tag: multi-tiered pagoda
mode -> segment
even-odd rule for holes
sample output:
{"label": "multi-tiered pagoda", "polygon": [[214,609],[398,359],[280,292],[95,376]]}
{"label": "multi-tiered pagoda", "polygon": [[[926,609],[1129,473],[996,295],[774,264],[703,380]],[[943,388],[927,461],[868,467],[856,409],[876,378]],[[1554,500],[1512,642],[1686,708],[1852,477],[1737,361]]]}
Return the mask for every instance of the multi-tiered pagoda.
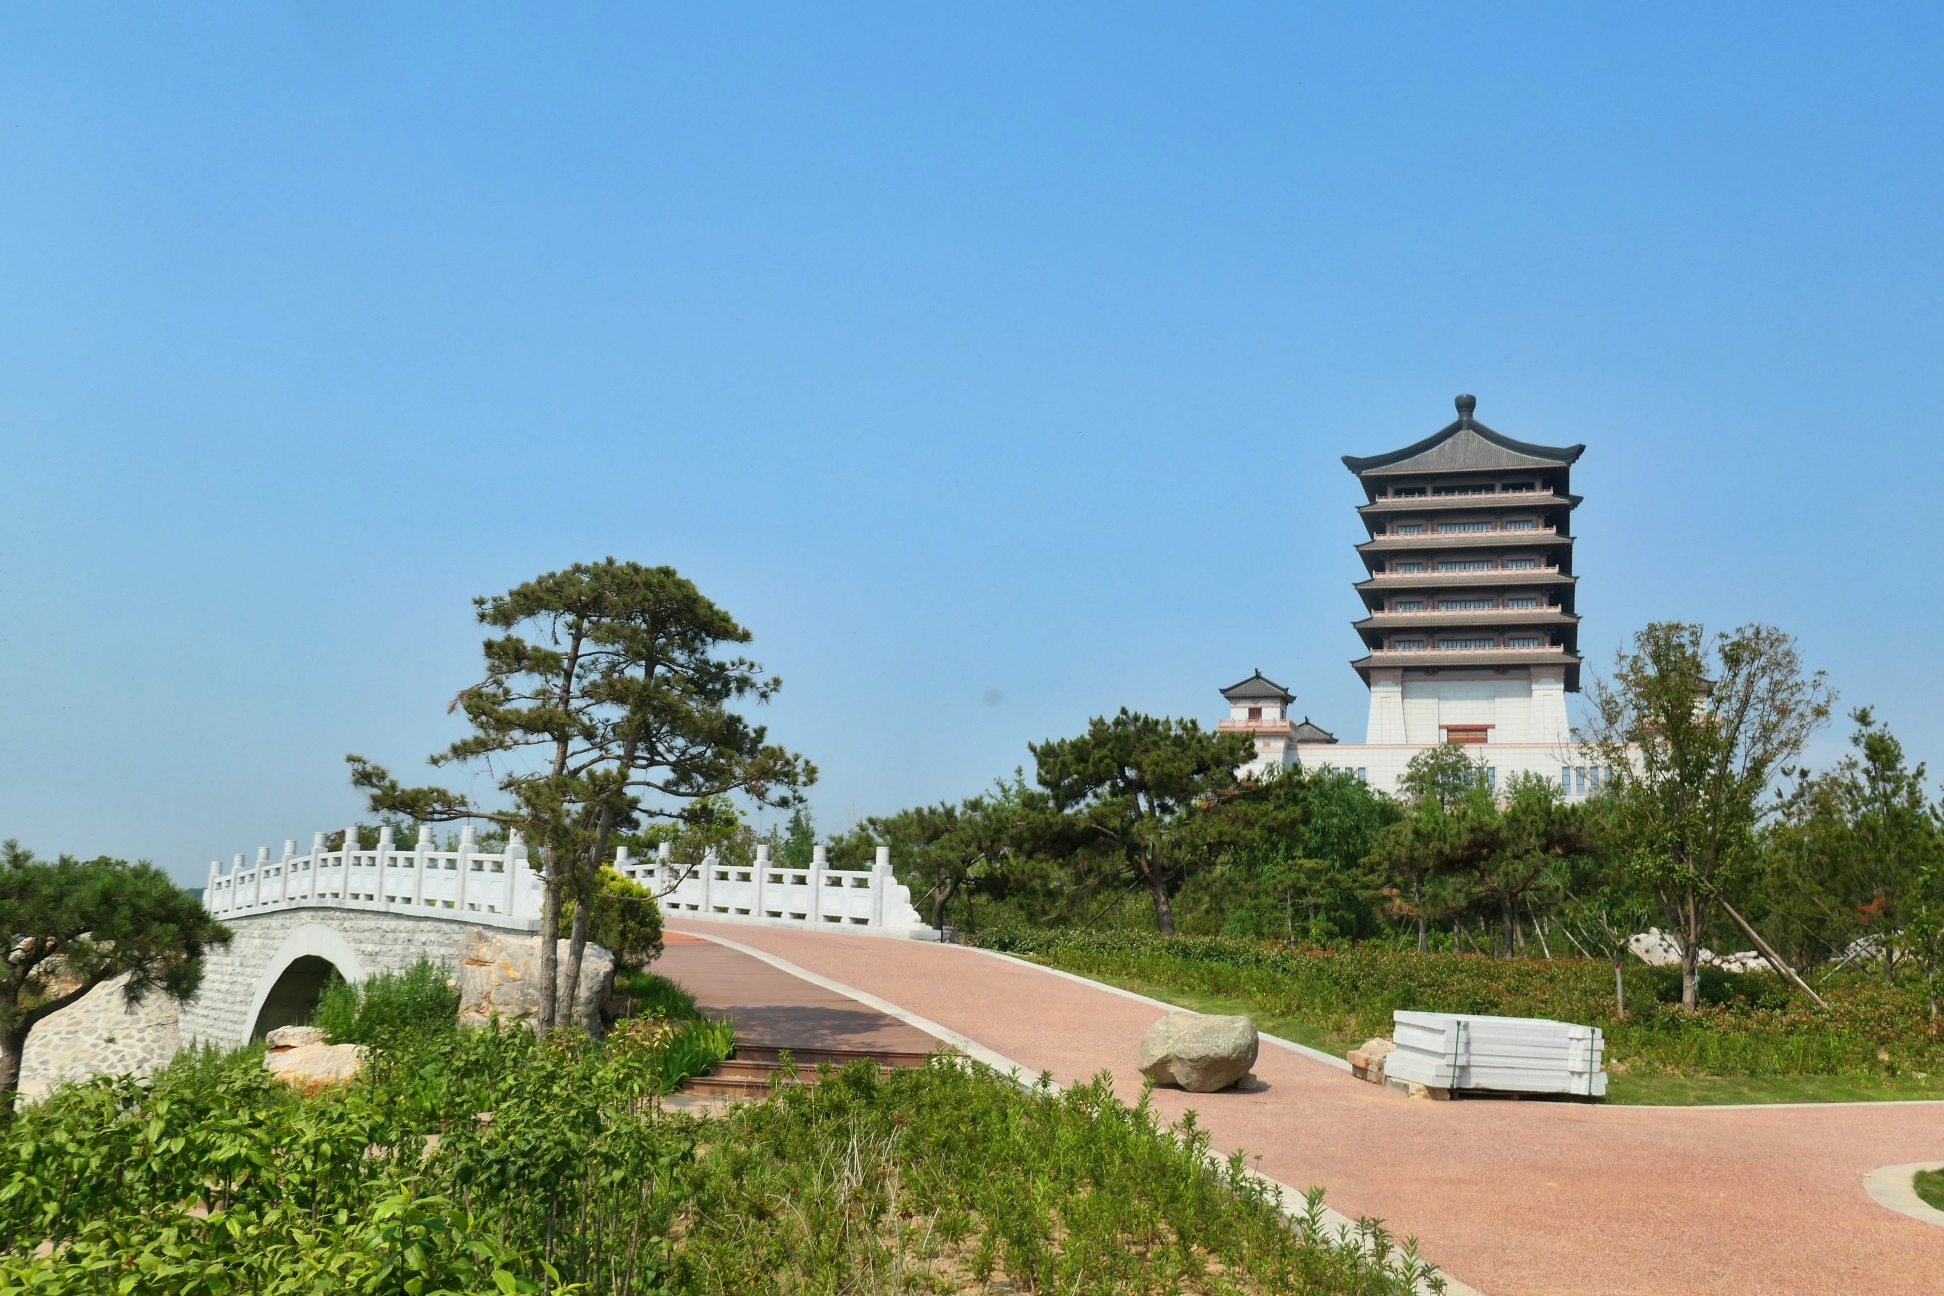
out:
{"label": "multi-tiered pagoda", "polygon": [[1342,459],[1363,486],[1368,501],[1358,509],[1370,538],[1357,547],[1369,574],[1355,586],[1367,613],[1355,626],[1369,652],[1352,664],[1371,690],[1367,743],[1423,745],[1442,742],[1557,745],[1570,739],[1564,693],[1580,688],[1571,513],[1580,500],[1570,492],[1570,470],[1585,446],[1553,447],[1513,440],[1474,420],[1475,398],[1462,394],[1455,401],[1459,418],[1428,438],[1387,454]]}

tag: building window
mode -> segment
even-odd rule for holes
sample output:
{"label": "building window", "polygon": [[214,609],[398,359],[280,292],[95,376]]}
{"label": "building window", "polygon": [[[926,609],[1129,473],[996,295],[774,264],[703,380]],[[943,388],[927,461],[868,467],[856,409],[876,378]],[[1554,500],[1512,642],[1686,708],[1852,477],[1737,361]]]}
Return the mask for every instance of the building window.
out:
{"label": "building window", "polygon": [[1530,520],[1511,520],[1504,525],[1507,531],[1530,531],[1534,529],[1536,524]]}
{"label": "building window", "polygon": [[1506,560],[1505,567],[1510,570],[1532,570],[1538,567],[1538,560],[1534,558],[1511,558]]}
{"label": "building window", "polygon": [[1511,648],[1520,648],[1535,649],[1544,646],[1540,636],[1510,636],[1507,641],[1507,646]]}
{"label": "building window", "polygon": [[1395,651],[1423,651],[1426,642],[1421,639],[1408,639],[1406,640],[1394,640],[1391,647]]}
{"label": "building window", "polygon": [[1534,490],[1534,484],[1530,482],[1505,483],[1501,488],[1504,492],[1530,492]]}
{"label": "building window", "polygon": [[1400,573],[1422,573],[1425,569],[1424,563],[1420,561],[1400,562],[1393,564],[1392,571]]}
{"label": "building window", "polygon": [[1467,611],[1491,609],[1496,606],[1492,598],[1464,598],[1460,599],[1439,599],[1439,610]]}
{"label": "building window", "polygon": [[1507,598],[1505,604],[1508,609],[1533,609],[1540,606],[1539,599],[1535,596],[1517,596]]}
{"label": "building window", "polygon": [[1470,638],[1439,638],[1438,643],[1439,649],[1449,651],[1482,650],[1495,647],[1495,641],[1489,637],[1472,637]]}
{"label": "building window", "polygon": [[1448,725],[1443,727],[1446,743],[1456,745],[1488,745],[1491,725]]}
{"label": "building window", "polygon": [[1488,787],[1495,792],[1496,789],[1496,768],[1487,766],[1486,772]]}
{"label": "building window", "polygon": [[1392,497],[1423,497],[1426,493],[1426,488],[1421,486],[1412,487],[1396,487],[1392,492]]}
{"label": "building window", "polygon": [[1492,530],[1492,524],[1487,521],[1467,521],[1465,522],[1449,522],[1437,524],[1437,529],[1440,534],[1487,532]]}
{"label": "building window", "polygon": [[1420,612],[1425,610],[1426,605],[1423,599],[1415,600],[1397,600],[1393,602],[1392,610],[1399,612]]}
{"label": "building window", "polygon": [[1358,767],[1356,771],[1357,780],[1361,783],[1367,783],[1367,767]]}
{"label": "building window", "polygon": [[1496,493],[1496,487],[1489,484],[1482,485],[1448,486],[1434,487],[1434,494],[1441,496],[1466,496]]}
{"label": "building window", "polygon": [[1252,721],[1260,720],[1262,717],[1262,708],[1259,706],[1252,706],[1247,709],[1248,719]]}
{"label": "building window", "polygon": [[1493,562],[1488,559],[1477,559],[1475,560],[1446,560],[1438,562],[1438,570],[1444,572],[1488,571],[1493,569]]}
{"label": "building window", "polygon": [[1397,535],[1419,535],[1423,533],[1423,525],[1419,523],[1399,523],[1394,526],[1393,533]]}

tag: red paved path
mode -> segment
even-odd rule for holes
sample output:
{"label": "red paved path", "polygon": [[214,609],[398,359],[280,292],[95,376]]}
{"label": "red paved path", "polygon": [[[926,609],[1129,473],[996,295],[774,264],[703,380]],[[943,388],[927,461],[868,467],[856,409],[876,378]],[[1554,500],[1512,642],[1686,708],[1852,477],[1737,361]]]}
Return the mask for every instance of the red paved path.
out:
{"label": "red paved path", "polygon": [[[1156,1106],[1171,1118],[1192,1105],[1222,1151],[1246,1147],[1269,1176],[1295,1185],[1322,1184],[1340,1212],[1381,1217],[1399,1234],[1417,1234],[1426,1257],[1490,1296],[1544,1296],[1551,1293],[1799,1293],[1803,1296],[1936,1296],[1944,1291],[1944,1229],[1891,1212],[1865,1196],[1860,1176],[1880,1165],[1944,1158],[1944,1104],[1838,1104],[1807,1108],[1654,1108],[1479,1101],[1444,1103],[1406,1100],[1285,1049],[1265,1044],[1256,1068],[1264,1091],[1203,1095],[1157,1090]],[[1138,1095],[1137,1042],[1161,1013],[1148,1005],[979,951],[897,939],[679,920],[670,925],[755,947],[958,1031],[1033,1070],[1067,1083],[1111,1068],[1122,1096]]]}

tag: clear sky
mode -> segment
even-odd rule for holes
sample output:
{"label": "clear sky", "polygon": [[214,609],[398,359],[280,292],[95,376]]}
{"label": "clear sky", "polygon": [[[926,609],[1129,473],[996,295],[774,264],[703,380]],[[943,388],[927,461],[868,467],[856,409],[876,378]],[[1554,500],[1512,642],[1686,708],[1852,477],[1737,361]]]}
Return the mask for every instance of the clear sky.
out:
{"label": "clear sky", "polygon": [[456,734],[444,703],[478,671],[470,597],[602,555],[676,565],[755,632],[754,654],[787,682],[767,721],[821,766],[819,825],[970,792],[1114,707],[1216,719],[1220,688],[1260,668],[1298,693],[1297,712],[1361,741],[1367,696],[1352,670],[1357,486],[1338,456],[1384,452],[1436,431],[1468,390],[1483,421],[1517,439],[1589,446],[1578,467],[1582,644],[1598,664],[1648,619],[1778,622],[1854,703],[1873,702],[1918,755],[1944,766],[1940,340],[1944,45],[1935,6],[738,6],[341,4],[8,5],[0,16],[0,834],[49,850],[148,857],[198,881],[212,858],[342,825],[360,812],[341,759],[353,750],[409,771]]}

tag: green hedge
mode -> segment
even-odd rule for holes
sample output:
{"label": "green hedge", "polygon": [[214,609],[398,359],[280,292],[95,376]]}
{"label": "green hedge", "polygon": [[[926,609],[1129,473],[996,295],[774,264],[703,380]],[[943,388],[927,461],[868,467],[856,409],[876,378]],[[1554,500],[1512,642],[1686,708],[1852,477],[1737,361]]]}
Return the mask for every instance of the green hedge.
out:
{"label": "green hedge", "polygon": [[1230,997],[1332,1033],[1348,1045],[1391,1032],[1394,1009],[1549,1018],[1601,1026],[1607,1037],[1609,1064],[1670,1074],[1760,1076],[1893,1074],[1944,1069],[1944,1046],[1917,987],[1847,974],[1822,988],[1831,1010],[1820,1011],[1769,973],[1729,974],[1704,970],[1698,1011],[1679,1008],[1679,970],[1631,963],[1624,971],[1629,1014],[1617,1017],[1611,964],[1587,959],[1496,959],[1476,954],[1422,954],[1367,945],[1324,949],[1215,937],[1164,937],[1132,932],[1092,932],[1069,929],[1017,929],[983,935],[981,944],[1069,970]]}

